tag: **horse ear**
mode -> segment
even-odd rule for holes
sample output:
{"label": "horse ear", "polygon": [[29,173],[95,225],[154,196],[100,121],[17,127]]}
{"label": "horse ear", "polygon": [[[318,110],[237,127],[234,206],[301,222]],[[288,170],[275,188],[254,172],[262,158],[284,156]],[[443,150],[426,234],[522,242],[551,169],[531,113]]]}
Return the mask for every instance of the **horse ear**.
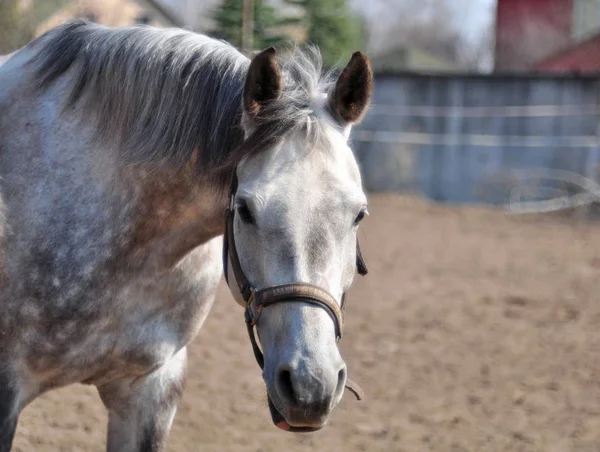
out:
{"label": "horse ear", "polygon": [[245,112],[252,116],[257,116],[264,105],[280,96],[283,83],[279,65],[275,56],[276,52],[274,48],[270,47],[257,54],[252,60],[249,67],[244,88],[243,100]]}
{"label": "horse ear", "polygon": [[367,57],[362,52],[355,52],[352,56],[350,61],[340,75],[329,97],[329,109],[335,119],[343,125],[353,124],[359,122],[366,111],[371,98],[373,86],[373,75],[370,63]]}

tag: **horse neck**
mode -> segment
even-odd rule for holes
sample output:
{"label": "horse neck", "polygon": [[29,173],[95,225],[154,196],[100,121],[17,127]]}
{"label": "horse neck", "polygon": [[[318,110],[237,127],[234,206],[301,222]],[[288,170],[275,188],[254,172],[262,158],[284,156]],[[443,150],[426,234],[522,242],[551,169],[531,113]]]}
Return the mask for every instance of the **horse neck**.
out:
{"label": "horse neck", "polygon": [[[222,234],[224,230],[224,215],[228,200],[228,185],[219,180],[199,175],[193,158],[186,167],[179,169],[158,165],[154,167],[139,167],[128,170],[124,177],[131,192],[135,194],[136,206],[133,221],[131,254],[137,262],[156,271],[171,267],[193,249]],[[222,175],[220,179],[229,179],[230,175]]]}

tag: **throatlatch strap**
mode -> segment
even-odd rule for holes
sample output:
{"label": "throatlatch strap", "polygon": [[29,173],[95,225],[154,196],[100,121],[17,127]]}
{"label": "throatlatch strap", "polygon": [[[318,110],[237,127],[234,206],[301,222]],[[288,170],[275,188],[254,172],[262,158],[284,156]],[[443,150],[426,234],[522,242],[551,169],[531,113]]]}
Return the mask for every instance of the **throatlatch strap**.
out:
{"label": "throatlatch strap", "polygon": [[264,369],[264,356],[260,348],[256,339],[254,328],[254,321],[248,307],[245,312],[245,317],[248,334],[250,339],[253,350],[254,355],[257,362],[261,369]]}

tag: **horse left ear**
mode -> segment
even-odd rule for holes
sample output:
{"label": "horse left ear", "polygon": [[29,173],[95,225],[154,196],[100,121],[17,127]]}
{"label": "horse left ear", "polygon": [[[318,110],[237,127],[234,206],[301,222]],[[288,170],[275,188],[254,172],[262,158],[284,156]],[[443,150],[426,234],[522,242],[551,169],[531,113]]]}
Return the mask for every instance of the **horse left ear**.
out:
{"label": "horse left ear", "polygon": [[350,61],[340,75],[335,86],[329,96],[329,103],[328,107],[334,118],[344,126],[359,122],[362,118],[368,107],[371,98],[373,87],[373,75],[370,63],[367,57],[362,53],[357,50],[352,56]]}
{"label": "horse left ear", "polygon": [[251,116],[258,116],[263,106],[267,103],[278,98],[282,92],[283,84],[281,72],[276,57],[276,50],[271,47],[257,54],[251,61],[246,78],[243,97],[244,108],[245,112]]}

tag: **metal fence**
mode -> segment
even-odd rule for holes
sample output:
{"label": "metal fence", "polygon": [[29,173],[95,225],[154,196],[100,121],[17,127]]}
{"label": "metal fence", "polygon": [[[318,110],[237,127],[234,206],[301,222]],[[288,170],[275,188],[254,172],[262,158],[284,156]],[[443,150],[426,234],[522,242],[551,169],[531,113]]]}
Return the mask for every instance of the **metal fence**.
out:
{"label": "metal fence", "polygon": [[512,75],[461,75],[381,74],[376,76],[372,108],[362,124],[353,131],[353,145],[362,169],[365,187],[371,192],[392,191],[414,191],[438,201],[457,203],[481,202],[499,204],[506,203],[518,184],[537,185],[539,189],[531,196],[544,198],[553,190],[578,190],[563,180],[533,182],[540,170],[559,170],[595,179],[598,172],[600,140],[599,115],[600,77]]}

